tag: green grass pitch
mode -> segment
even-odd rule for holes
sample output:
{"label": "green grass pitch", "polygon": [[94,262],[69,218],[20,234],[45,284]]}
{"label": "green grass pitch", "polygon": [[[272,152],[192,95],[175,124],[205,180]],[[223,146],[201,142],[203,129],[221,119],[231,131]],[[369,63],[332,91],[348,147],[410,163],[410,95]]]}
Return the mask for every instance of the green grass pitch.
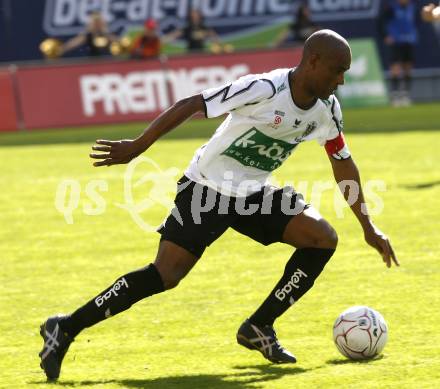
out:
{"label": "green grass pitch", "polygon": [[[127,167],[93,168],[88,156],[93,139],[129,137],[140,131],[143,124],[120,125],[0,135],[1,186],[0,195],[0,388],[86,387],[113,388],[360,388],[440,388],[440,382],[440,169],[438,105],[420,105],[405,109],[388,108],[349,110],[345,112],[346,137],[364,180],[384,180],[387,190],[379,193],[384,203],[384,211],[373,219],[390,236],[401,263],[401,268],[387,269],[376,252],[364,243],[361,229],[348,209],[340,219],[333,209],[334,188],[323,193],[320,210],[338,231],[340,242],[337,252],[311,291],[276,323],[279,339],[299,358],[296,365],[284,366],[270,365],[260,355],[236,345],[235,334],[240,323],[256,308],[278,279],[292,249],[281,244],[264,247],[230,230],[209,248],[196,267],[176,289],[140,302],[129,311],[87,330],[76,339],[66,357],[58,385],[46,385],[37,354],[42,344],[38,331],[40,322],[52,313],[72,311],[125,273],[154,260],[159,234],[141,230],[126,209],[117,206],[124,202],[124,175]],[[339,354],[332,341],[332,325],[338,314],[348,306],[368,305],[380,311],[388,322],[389,338],[382,357],[366,363],[350,362]],[[213,131],[218,121],[195,120],[187,123],[153,146],[145,155],[155,161],[161,171],[181,174],[195,150]],[[302,144],[275,176],[279,182],[332,181],[330,166],[324,151],[315,143]],[[68,224],[55,205],[58,185],[65,179],[75,180],[80,189],[77,206],[72,212],[72,224]],[[90,215],[96,206],[87,193],[87,184],[94,180],[105,180],[108,190],[101,192],[103,202],[95,215]],[[149,224],[158,225],[166,215],[165,206],[154,204],[141,215]],[[148,182],[133,188],[134,203],[139,203],[153,187]],[[137,166],[133,179],[138,180],[153,164]],[[175,185],[172,179],[168,182],[171,196]],[[304,194],[310,201],[310,185]]]}

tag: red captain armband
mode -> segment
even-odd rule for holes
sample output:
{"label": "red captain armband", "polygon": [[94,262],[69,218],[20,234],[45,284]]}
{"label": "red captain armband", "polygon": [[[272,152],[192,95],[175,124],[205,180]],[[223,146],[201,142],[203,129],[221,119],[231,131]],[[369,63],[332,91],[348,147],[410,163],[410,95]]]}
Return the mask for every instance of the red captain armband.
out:
{"label": "red captain armband", "polygon": [[325,148],[328,154],[329,155],[338,160],[347,159],[350,157],[350,152],[345,142],[344,134],[341,131],[338,136],[336,138],[329,140],[325,143]]}

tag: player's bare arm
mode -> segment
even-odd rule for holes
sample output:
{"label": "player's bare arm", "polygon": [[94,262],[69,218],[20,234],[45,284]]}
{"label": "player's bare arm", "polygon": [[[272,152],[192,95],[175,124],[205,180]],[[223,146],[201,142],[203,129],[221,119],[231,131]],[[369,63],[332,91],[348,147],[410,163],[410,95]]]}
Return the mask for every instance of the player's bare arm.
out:
{"label": "player's bare arm", "polygon": [[142,134],[135,139],[125,139],[116,141],[106,140],[96,140],[96,145],[91,148],[95,151],[101,152],[89,154],[91,158],[99,160],[93,164],[95,167],[127,163],[141,154],[145,151],[159,138],[178,126],[196,113],[204,111],[204,104],[203,97],[199,94],[181,100],[177,102],[159,116],[146,128]]}
{"label": "player's bare arm", "polygon": [[334,176],[346,200],[349,200],[350,192],[350,187],[343,184],[341,185],[344,181],[354,182],[358,189],[358,193],[355,199],[349,201],[350,207],[353,212],[359,221],[363,229],[366,242],[377,250],[381,255],[388,268],[391,267],[393,261],[396,266],[400,265],[388,237],[374,225],[368,213],[362,189],[359,171],[354,161],[351,157],[343,160],[338,160],[329,156],[332,166]]}

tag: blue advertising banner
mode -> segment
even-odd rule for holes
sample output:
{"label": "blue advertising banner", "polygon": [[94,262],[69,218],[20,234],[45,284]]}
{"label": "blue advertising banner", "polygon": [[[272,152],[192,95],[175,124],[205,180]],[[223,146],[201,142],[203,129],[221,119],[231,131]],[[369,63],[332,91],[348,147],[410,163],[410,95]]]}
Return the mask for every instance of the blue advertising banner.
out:
{"label": "blue advertising banner", "polygon": [[[99,10],[107,22],[110,30],[119,36],[140,28],[146,19],[152,18],[158,21],[160,32],[165,33],[184,26],[187,19],[189,10],[193,7],[200,9],[205,18],[206,24],[214,29],[224,41],[232,43],[236,48],[269,47],[275,40],[280,31],[293,21],[301,0],[31,0],[0,0],[0,62],[7,62],[42,59],[38,44],[48,37],[55,37],[64,41],[84,30],[91,12]],[[369,37],[375,39],[385,66],[387,62],[387,52],[384,48],[378,27],[378,17],[386,1],[376,0],[308,0],[312,20],[321,27],[334,29],[348,39]],[[431,23],[420,23],[419,28],[420,38],[416,50],[416,68],[440,67],[440,37]],[[86,56],[85,49],[80,48],[65,56]],[[415,0],[418,7],[427,2]]]}

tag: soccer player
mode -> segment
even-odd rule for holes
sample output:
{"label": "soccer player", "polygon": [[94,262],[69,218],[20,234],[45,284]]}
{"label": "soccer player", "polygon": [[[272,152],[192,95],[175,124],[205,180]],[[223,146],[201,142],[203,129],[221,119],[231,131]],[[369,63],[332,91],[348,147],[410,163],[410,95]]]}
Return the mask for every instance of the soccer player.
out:
{"label": "soccer player", "polygon": [[380,18],[381,24],[381,32],[385,36],[384,41],[389,48],[390,52],[391,98],[393,106],[406,106],[411,104],[410,93],[412,78],[412,71],[414,59],[414,48],[418,41],[418,27],[419,17],[418,10],[415,4],[412,0],[392,0],[387,5]]}
{"label": "soccer player", "polygon": [[[281,189],[268,185],[266,181],[272,171],[280,166],[302,141],[315,139],[326,148],[337,183],[346,180],[356,183],[359,193],[350,206],[363,229],[365,240],[379,252],[388,267],[399,264],[388,239],[371,221],[364,202],[358,170],[351,156],[342,133],[342,118],[339,104],[333,93],[344,81],[344,74],[350,67],[351,51],[345,39],[331,30],[322,30],[313,34],[305,43],[302,59],[298,67],[291,69],[279,69],[263,74],[245,76],[230,84],[206,90],[199,94],[183,99],[164,112],[137,139],[116,141],[98,140],[91,157],[97,160],[94,166],[107,166],[127,163],[145,151],[160,137],[196,113],[204,112],[207,118],[229,114],[208,142],[197,150],[189,166],[178,183],[175,207],[159,230],[161,237],[157,254],[153,263],[119,277],[114,283],[71,314],[50,317],[40,326],[45,345],[40,353],[41,365],[50,380],[59,377],[62,360],[72,341],[81,331],[125,310],[139,300],[175,287],[186,276],[202,255],[206,247],[217,239],[230,227],[264,245],[282,241],[296,249],[287,261],[283,274],[262,304],[238,329],[237,340],[240,345],[260,351],[265,358],[274,363],[294,363],[297,359],[279,343],[273,327],[274,321],[311,288],[336,249],[338,239],[335,231],[316,209],[304,202],[302,196],[289,187]],[[350,193],[343,191],[347,201]]]}

